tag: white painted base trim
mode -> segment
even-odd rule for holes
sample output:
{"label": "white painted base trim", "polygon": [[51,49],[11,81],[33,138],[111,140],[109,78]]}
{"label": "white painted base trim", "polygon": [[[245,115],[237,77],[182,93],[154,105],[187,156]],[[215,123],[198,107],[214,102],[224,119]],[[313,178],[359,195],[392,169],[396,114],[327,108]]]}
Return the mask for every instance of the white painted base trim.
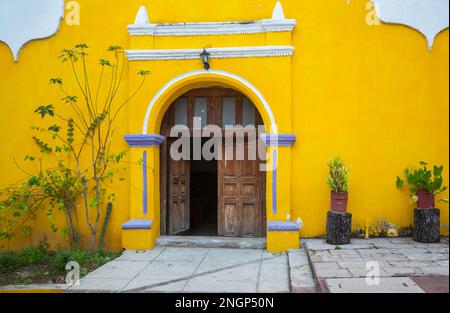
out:
{"label": "white painted base trim", "polygon": [[[294,47],[290,46],[256,46],[252,47],[237,47],[215,48],[211,48],[207,50],[211,59],[238,58],[250,58],[273,57],[283,57],[292,56],[294,52]],[[151,60],[189,60],[200,59],[200,55],[204,49],[172,49],[170,50],[127,50],[126,53],[128,60],[132,61]]]}

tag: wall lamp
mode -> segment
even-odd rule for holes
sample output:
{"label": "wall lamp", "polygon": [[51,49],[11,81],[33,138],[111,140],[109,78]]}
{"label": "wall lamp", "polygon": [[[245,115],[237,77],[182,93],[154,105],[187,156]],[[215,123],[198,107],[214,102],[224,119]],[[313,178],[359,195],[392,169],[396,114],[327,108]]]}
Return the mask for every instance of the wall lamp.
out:
{"label": "wall lamp", "polygon": [[210,65],[209,61],[210,57],[211,56],[209,52],[206,51],[207,47],[205,47],[200,55],[201,60],[203,64],[205,70],[209,70],[210,69]]}

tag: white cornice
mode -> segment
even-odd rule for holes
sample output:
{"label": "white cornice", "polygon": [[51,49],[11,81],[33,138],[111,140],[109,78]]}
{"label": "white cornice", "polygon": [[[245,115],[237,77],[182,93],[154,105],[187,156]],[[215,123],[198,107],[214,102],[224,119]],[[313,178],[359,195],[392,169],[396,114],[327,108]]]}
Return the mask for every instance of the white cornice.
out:
{"label": "white cornice", "polygon": [[131,36],[154,36],[158,37],[165,36],[169,37],[184,36],[201,36],[224,35],[251,34],[274,32],[292,32],[296,25],[296,20],[286,18],[280,1],[277,1],[271,19],[265,19],[257,21],[227,22],[178,23],[164,24],[160,24],[150,23],[146,7],[142,5],[139,9],[134,24],[128,26],[128,31]]}
{"label": "white cornice", "polygon": [[[211,59],[238,58],[250,58],[273,57],[281,57],[292,56],[295,48],[291,46],[255,46],[253,47],[239,47],[217,48],[211,48],[207,50]],[[153,60],[190,60],[199,59],[203,49],[172,49],[170,50],[127,50],[126,53],[128,60],[132,61]]]}
{"label": "white cornice", "polygon": [[268,19],[266,20],[251,22],[221,22],[199,23],[162,24],[137,24],[129,25],[128,28],[129,34],[133,36],[153,36],[160,37],[165,36],[169,37],[184,36],[201,36],[243,34],[251,34],[273,32],[292,32],[296,25],[296,21],[291,19],[277,20]]}

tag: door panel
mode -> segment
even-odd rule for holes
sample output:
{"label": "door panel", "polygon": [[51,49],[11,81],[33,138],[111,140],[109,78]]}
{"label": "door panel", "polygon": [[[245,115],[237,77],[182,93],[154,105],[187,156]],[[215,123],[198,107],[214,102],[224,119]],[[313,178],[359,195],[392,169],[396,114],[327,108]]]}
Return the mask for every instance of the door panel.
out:
{"label": "door panel", "polygon": [[[264,225],[263,216],[264,207],[261,188],[263,188],[259,166],[260,161],[256,160],[248,160],[247,152],[245,160],[227,160],[223,156],[223,160],[218,162],[219,176],[218,180],[219,186],[219,210],[218,225],[219,235],[223,236],[246,237],[260,237],[264,235]],[[245,143],[245,149],[248,149],[248,143]]]}
{"label": "door panel", "polygon": [[169,156],[169,176],[169,226],[168,235],[174,235],[179,234],[190,229],[190,161],[181,160],[179,161],[174,161]]}
{"label": "door panel", "polygon": [[[161,154],[161,186],[161,218],[167,220],[165,233],[172,235],[179,234],[190,229],[190,161],[172,161],[169,152],[171,144],[175,138],[170,138],[170,128],[178,123],[185,124],[192,130],[193,125],[192,121],[193,117],[198,115],[203,117],[202,124],[217,125],[224,128],[224,119],[231,124],[251,124],[262,125],[262,118],[251,102],[237,91],[223,88],[194,89],[181,96],[167,112],[163,122],[161,133],[169,139],[163,144]],[[260,160],[248,160],[248,142],[245,143],[246,155],[245,160],[235,161],[231,155],[225,158],[226,148],[222,147],[222,160],[218,160],[218,234],[224,236],[247,237],[260,237],[265,235],[265,172],[259,172]],[[228,107],[234,103],[235,109]],[[164,232],[164,226],[160,231]]]}

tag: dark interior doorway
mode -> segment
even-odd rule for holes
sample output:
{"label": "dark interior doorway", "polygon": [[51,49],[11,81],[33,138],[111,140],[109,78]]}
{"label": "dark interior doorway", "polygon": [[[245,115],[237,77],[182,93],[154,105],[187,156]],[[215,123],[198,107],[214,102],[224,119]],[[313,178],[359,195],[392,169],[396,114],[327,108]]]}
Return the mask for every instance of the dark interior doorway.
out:
{"label": "dark interior doorway", "polygon": [[[202,158],[202,160],[193,160],[193,155],[191,159],[190,174],[190,229],[181,235],[198,236],[218,236],[218,164],[217,160],[208,161]],[[202,138],[202,147],[205,142],[208,138]]]}

